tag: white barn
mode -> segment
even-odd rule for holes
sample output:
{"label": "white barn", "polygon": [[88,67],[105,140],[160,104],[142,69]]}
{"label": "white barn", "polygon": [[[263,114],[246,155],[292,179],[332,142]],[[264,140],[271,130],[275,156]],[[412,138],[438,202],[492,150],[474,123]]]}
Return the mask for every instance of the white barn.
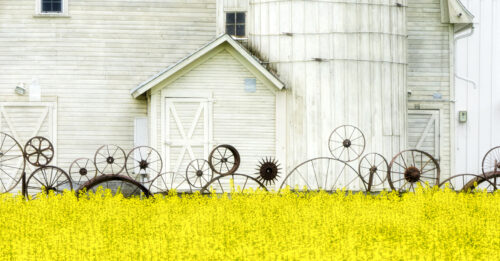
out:
{"label": "white barn", "polygon": [[[129,150],[138,145],[149,145],[161,152],[165,171],[182,172],[189,160],[205,157],[214,145],[228,143],[236,146],[242,157],[241,173],[253,174],[258,159],[268,156],[276,157],[282,164],[284,173],[310,157],[329,156],[328,137],[336,125],[349,124],[357,126],[366,134],[366,152],[379,152],[388,159],[404,148],[418,148],[428,151],[440,161],[443,176],[449,176],[455,169],[456,111],[454,100],[455,35],[471,28],[473,15],[457,0],[235,0],[129,0],[121,1],[69,0],[0,0],[0,131],[12,134],[23,144],[34,135],[47,136],[57,148],[53,164],[66,168],[77,157],[92,157],[100,144],[115,144]],[[24,94],[16,92],[16,87],[27,90]]]}

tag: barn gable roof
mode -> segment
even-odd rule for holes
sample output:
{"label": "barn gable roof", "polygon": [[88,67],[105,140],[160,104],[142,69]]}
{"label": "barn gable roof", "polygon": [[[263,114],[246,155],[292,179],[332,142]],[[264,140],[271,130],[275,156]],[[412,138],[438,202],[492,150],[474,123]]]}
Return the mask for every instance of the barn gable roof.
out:
{"label": "barn gable roof", "polygon": [[131,89],[131,94],[134,98],[138,97],[159,84],[165,81],[186,67],[200,59],[214,49],[226,43],[250,65],[254,70],[256,72],[265,79],[272,85],[281,90],[284,88],[284,83],[280,81],[277,77],[266,69],[253,55],[248,52],[249,51],[227,34],[223,34],[205,45],[193,53],[178,61],[177,63],[173,64],[162,71],[158,73],[139,85]]}

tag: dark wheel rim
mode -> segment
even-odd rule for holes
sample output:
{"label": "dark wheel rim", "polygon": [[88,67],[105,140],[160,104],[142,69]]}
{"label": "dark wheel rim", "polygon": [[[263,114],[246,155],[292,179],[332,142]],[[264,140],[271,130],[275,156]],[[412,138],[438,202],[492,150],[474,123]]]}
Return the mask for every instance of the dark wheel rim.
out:
{"label": "dark wheel rim", "polygon": [[476,181],[478,188],[485,188],[489,191],[494,191],[498,187],[493,183],[494,179],[490,180],[491,179],[484,179],[484,175],[466,174],[460,174],[451,177],[441,182],[439,185],[440,188],[444,188],[447,187],[453,190],[458,191],[464,191],[471,190],[476,188],[474,184]]}
{"label": "dark wheel rim", "polygon": [[247,175],[241,174],[232,174],[228,175],[218,176],[214,178],[203,187],[200,191],[200,193],[206,194],[211,192],[212,188],[216,193],[227,193],[231,192],[231,180],[233,180],[235,192],[245,192],[250,188],[254,190],[260,188],[267,192],[266,186],[257,180],[257,179]]}
{"label": "dark wheel rim", "polygon": [[28,196],[35,198],[41,193],[47,193],[52,191],[56,194],[62,193],[65,190],[72,190],[73,187],[70,176],[63,170],[57,167],[53,166],[44,166],[37,169],[31,174],[26,183],[26,192]]}
{"label": "dark wheel rim", "polygon": [[482,171],[483,175],[485,175],[490,172],[499,171],[500,173],[500,146],[491,149],[487,152],[483,158],[482,163]]}
{"label": "dark wheel rim", "polygon": [[101,175],[94,178],[90,180],[79,188],[76,193],[80,197],[86,193],[84,192],[97,192],[101,187],[104,191],[109,190],[111,191],[112,195],[116,195],[117,193],[121,193],[124,197],[141,196],[149,197],[150,193],[148,189],[140,183],[134,180],[127,176],[121,175]]}
{"label": "dark wheel rim", "polygon": [[212,169],[210,167],[208,161],[201,159],[195,159],[189,163],[186,169],[186,179],[188,183],[192,186],[196,188],[201,188],[207,184],[213,177]]}
{"label": "dark wheel rim", "polygon": [[347,162],[353,161],[359,158],[363,154],[365,147],[365,139],[364,135],[361,130],[354,126],[350,125],[343,125],[336,128],[330,135],[329,140],[328,146],[331,154],[333,158]]}
{"label": "dark wheel rim", "polygon": [[439,163],[429,154],[423,151],[417,150],[406,150],[397,154],[391,161],[387,174],[387,179],[392,190],[397,190],[401,192],[410,191],[415,191],[419,183],[423,187],[439,185],[440,169]]}
{"label": "dark wheel rim", "polygon": [[11,136],[5,133],[0,132],[0,194],[3,193],[9,192],[15,188],[20,181],[25,170],[26,163],[23,150],[20,144]]}
{"label": "dark wheel rim", "polygon": [[497,189],[500,185],[500,172],[488,172],[478,177],[474,178],[476,179],[471,180],[464,186],[463,190],[473,190],[477,188],[481,189],[485,189],[488,191],[492,192],[497,190]]}
{"label": "dark wheel rim", "polygon": [[102,145],[96,152],[94,156],[94,160],[95,166],[98,172],[105,175],[111,174],[112,175],[118,175],[124,170],[125,166],[126,156],[124,150],[118,146],[114,145]]}
{"label": "dark wheel rim", "polygon": [[78,186],[82,185],[87,182],[93,178],[97,175],[97,171],[94,163],[91,159],[87,158],[81,158],[74,160],[71,164],[69,170],[69,176],[71,177],[72,181],[75,186]]}
{"label": "dark wheel rim", "polygon": [[36,136],[27,141],[24,149],[26,160],[32,165],[37,167],[46,166],[51,162],[54,156],[54,148],[52,144],[48,139],[44,137]]}
{"label": "dark wheel rim", "polygon": [[157,177],[161,173],[163,164],[161,157],[157,150],[151,147],[145,146],[140,146],[135,148],[129,152],[126,158],[126,172],[129,177],[138,181],[141,177],[145,180],[151,180]]}
{"label": "dark wheel rim", "polygon": [[366,184],[367,191],[372,191],[373,187],[383,185],[387,178],[387,170],[389,169],[388,164],[385,158],[381,154],[375,153],[369,153],[362,157],[359,163],[358,167],[358,171],[360,175],[361,180]]}
{"label": "dark wheel rim", "polygon": [[240,163],[240,156],[238,152],[234,147],[230,145],[224,144],[225,145],[220,145],[214,148],[210,153],[208,163],[213,172],[222,175],[229,175],[235,173],[239,167]]}

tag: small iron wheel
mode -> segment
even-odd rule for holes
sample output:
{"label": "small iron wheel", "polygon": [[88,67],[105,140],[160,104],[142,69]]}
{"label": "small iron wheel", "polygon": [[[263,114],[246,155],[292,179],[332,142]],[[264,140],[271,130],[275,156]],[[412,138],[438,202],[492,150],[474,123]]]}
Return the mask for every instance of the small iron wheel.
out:
{"label": "small iron wheel", "polygon": [[240,156],[238,152],[234,147],[230,145],[224,144],[225,145],[220,145],[214,148],[210,153],[208,161],[209,165],[213,172],[222,175],[229,175],[235,173],[239,167],[240,163]]}
{"label": "small iron wheel", "polygon": [[394,157],[389,165],[389,168],[387,174],[387,179],[392,190],[397,190],[401,192],[408,191],[414,191],[419,183],[422,187],[439,185],[440,169],[439,163],[429,154],[423,151],[413,149],[411,150],[406,150],[399,153]]}
{"label": "small iron wheel", "polygon": [[189,163],[186,169],[186,179],[190,185],[196,188],[201,188],[207,184],[213,177],[213,174],[208,161],[201,159],[195,159]]}
{"label": "small iron wheel", "polygon": [[330,135],[329,140],[328,146],[331,154],[334,159],[336,159],[347,162],[353,161],[359,158],[363,154],[365,147],[365,139],[364,135],[361,130],[354,126],[350,125],[343,125],[336,128]]}
{"label": "small iron wheel", "polygon": [[63,170],[57,167],[53,166],[44,166],[35,170],[26,181],[26,190],[27,196],[32,196],[30,197],[35,198],[41,193],[47,194],[51,191],[57,194],[61,193],[65,190],[72,190],[73,188],[72,182],[70,176]]}
{"label": "small iron wheel", "polygon": [[85,183],[96,176],[97,172],[94,162],[91,159],[87,158],[81,158],[74,160],[71,164],[69,170],[69,176],[71,177],[72,181],[75,186],[79,186]]}
{"label": "small iron wheel", "polygon": [[51,142],[47,138],[39,136],[36,136],[27,141],[24,149],[26,160],[32,165],[38,167],[45,166],[49,164],[52,160],[54,156],[54,148]]}
{"label": "small iron wheel", "polygon": [[388,164],[385,158],[381,154],[375,153],[369,153],[362,157],[359,163],[358,167],[358,171],[360,175],[361,180],[366,184],[367,191],[372,191],[373,187],[383,185],[386,180],[387,180],[387,176]]}
{"label": "small iron wheel", "polygon": [[276,180],[280,177],[279,173],[280,173],[281,168],[279,167],[280,165],[276,159],[270,157],[266,157],[260,161],[256,168],[258,176],[257,179],[265,185],[267,186],[271,184],[272,185],[274,184]]}
{"label": "small iron wheel", "polygon": [[158,151],[151,147],[145,146],[140,146],[131,150],[128,154],[126,158],[126,172],[128,176],[135,180],[143,179],[144,180],[151,180],[157,177],[161,173],[163,165],[162,159]]}
{"label": "small iron wheel", "polygon": [[102,145],[96,152],[94,156],[94,163],[96,168],[98,172],[104,175],[110,174],[113,175],[118,175],[124,170],[125,166],[126,158],[124,150],[118,146],[114,145]]}
{"label": "small iron wheel", "polygon": [[500,172],[500,146],[498,146],[491,149],[487,152],[483,158],[482,163],[482,172],[484,176],[488,173],[498,171],[496,172]]}
{"label": "small iron wheel", "polygon": [[20,144],[11,136],[5,133],[1,132],[0,133],[0,194],[12,191],[19,183],[25,170],[26,163],[23,150]]}

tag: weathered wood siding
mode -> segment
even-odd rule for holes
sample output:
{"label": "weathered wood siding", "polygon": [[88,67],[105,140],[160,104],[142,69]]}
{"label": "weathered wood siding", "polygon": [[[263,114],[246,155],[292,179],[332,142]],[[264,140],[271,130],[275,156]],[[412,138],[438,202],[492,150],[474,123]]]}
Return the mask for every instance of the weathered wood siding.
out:
{"label": "weathered wood siding", "polygon": [[[22,82],[29,84],[34,76],[38,78],[42,89],[42,100],[56,100],[58,109],[57,118],[57,135],[58,165],[66,169],[71,161],[78,157],[92,157],[99,144],[118,144],[128,151],[134,144],[134,118],[147,116],[147,101],[134,99],[130,96],[130,89],[204,44],[215,36],[215,0],[173,0],[169,1],[127,0],[118,1],[74,0],[69,1],[69,17],[52,18],[44,17],[35,17],[35,0],[20,0],[14,1],[0,0],[0,102],[26,100],[27,97],[16,96],[13,91],[17,83]],[[26,117],[21,111],[16,117]]]}
{"label": "weathered wood siding", "polygon": [[[256,78],[256,92],[245,92],[245,79],[252,79],[256,77],[236,58],[236,53],[231,53],[231,49],[226,45],[217,48],[208,55],[213,55],[209,59],[193,65],[189,65],[188,72],[170,83],[155,87],[151,92],[151,109],[156,114],[152,115],[156,120],[155,126],[151,128],[157,130],[152,133],[158,147],[163,149],[164,156],[167,152],[167,147],[162,126],[166,126],[165,121],[165,111],[163,99],[170,97],[210,98],[212,104],[209,116],[211,137],[210,145],[229,144],[234,145],[241,155],[241,164],[237,173],[248,174],[252,175],[256,172],[255,167],[259,160],[265,157],[276,157],[276,106],[275,87],[266,85]],[[187,154],[178,174],[185,175],[186,164],[191,160]],[[186,123],[190,124],[195,113],[194,109],[186,115]],[[195,153],[197,158],[207,158],[203,151],[198,149]],[[183,123],[186,130],[190,127]],[[178,108],[178,114],[182,114]]]}
{"label": "weathered wood siding", "polygon": [[[433,155],[439,159],[441,167],[441,178],[446,177],[450,175],[451,165],[451,134],[453,131],[450,120],[450,110],[452,105],[450,101],[451,57],[452,29],[450,24],[441,23],[441,13],[440,0],[408,0],[407,17],[408,43],[408,90],[412,93],[408,100],[408,109],[436,109],[440,111],[439,128],[439,155]],[[421,129],[424,130],[426,122],[422,121]],[[413,135],[415,131],[409,130],[407,131]]]}

